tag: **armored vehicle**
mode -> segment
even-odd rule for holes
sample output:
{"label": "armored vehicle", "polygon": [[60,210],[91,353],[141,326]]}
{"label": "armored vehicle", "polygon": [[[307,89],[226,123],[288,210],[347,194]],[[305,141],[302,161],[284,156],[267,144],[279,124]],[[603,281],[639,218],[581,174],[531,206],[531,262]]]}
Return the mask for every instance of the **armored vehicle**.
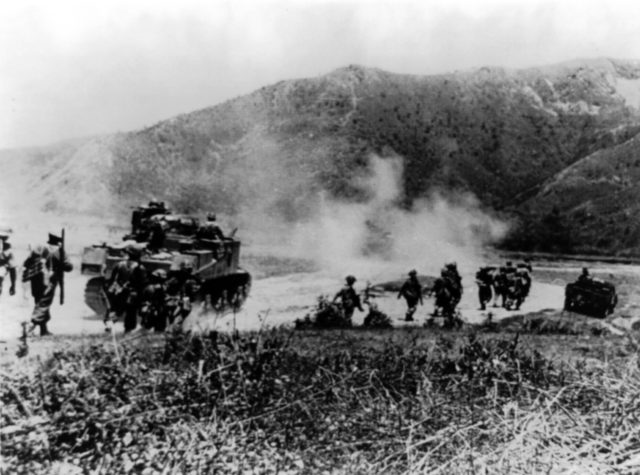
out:
{"label": "armored vehicle", "polygon": [[613,284],[593,278],[581,278],[574,282],[568,284],[565,289],[565,295],[564,310],[570,311],[598,318],[604,318],[613,312],[617,303],[617,296],[615,288]]}
{"label": "armored vehicle", "polygon": [[[81,273],[90,277],[85,288],[85,303],[99,315],[105,315],[110,307],[105,287],[112,272],[117,263],[127,258],[127,250],[133,247],[138,249],[142,252],[141,262],[149,274],[157,269],[172,270],[186,267],[190,268],[200,283],[197,299],[217,310],[233,307],[238,309],[247,298],[251,283],[251,275],[239,267],[241,241],[234,238],[235,230],[231,236],[213,240],[198,238],[199,220],[194,216],[174,214],[161,203],[152,202],[147,206],[138,207],[132,212],[131,232],[123,237],[123,241],[111,245],[103,244],[84,247],[81,263]],[[153,236],[159,230],[160,236]],[[154,240],[156,245],[150,245]]]}

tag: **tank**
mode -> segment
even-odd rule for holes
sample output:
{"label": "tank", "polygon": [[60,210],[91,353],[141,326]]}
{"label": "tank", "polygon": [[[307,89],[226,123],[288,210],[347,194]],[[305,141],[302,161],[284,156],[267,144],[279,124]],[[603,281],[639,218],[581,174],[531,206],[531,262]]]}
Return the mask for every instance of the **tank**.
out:
{"label": "tank", "polygon": [[[213,309],[240,308],[248,296],[251,284],[251,275],[239,266],[241,242],[234,237],[235,231],[231,236],[214,240],[202,239],[197,236],[200,225],[198,218],[188,215],[174,214],[161,203],[152,202],[147,206],[136,207],[132,212],[131,233],[124,236],[120,243],[92,245],[84,248],[81,261],[81,273],[89,277],[85,289],[85,302],[94,312],[104,316],[111,306],[106,294],[105,287],[114,268],[121,261],[127,259],[126,250],[132,246],[142,250],[141,262],[149,274],[157,269],[163,269],[168,272],[186,265],[190,267],[200,283],[196,300],[209,304]],[[150,246],[155,239],[154,231],[162,226],[161,246]]]}
{"label": "tank", "polygon": [[592,278],[580,278],[575,282],[567,284],[565,291],[565,295],[564,310],[570,311],[598,318],[604,318],[613,312],[617,303],[617,296],[615,288],[613,284]]}

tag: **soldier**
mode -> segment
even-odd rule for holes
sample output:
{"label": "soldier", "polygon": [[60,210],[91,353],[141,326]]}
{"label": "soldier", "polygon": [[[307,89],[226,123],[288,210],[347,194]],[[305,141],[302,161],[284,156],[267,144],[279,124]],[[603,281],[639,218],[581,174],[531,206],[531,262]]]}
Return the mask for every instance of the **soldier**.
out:
{"label": "soldier", "polygon": [[458,271],[456,262],[452,262],[445,265],[445,270],[446,274],[445,277],[451,296],[453,310],[460,301],[463,293],[462,279]]}
{"label": "soldier", "polygon": [[151,218],[149,237],[148,246],[149,250],[153,252],[157,252],[164,248],[165,246],[166,233],[165,222],[157,216]]}
{"label": "soldier", "polygon": [[349,274],[345,279],[347,284],[334,296],[333,303],[340,299],[341,305],[345,319],[349,320],[350,322],[356,307],[362,312],[364,311],[360,302],[360,298],[353,287],[353,285],[356,281],[355,277]]}
{"label": "soldier", "polygon": [[493,280],[492,273],[495,269],[492,267],[482,267],[477,271],[476,276],[476,282],[478,286],[478,296],[480,304],[480,310],[486,310],[486,305],[491,301],[492,297],[492,286]]}
{"label": "soldier", "polygon": [[61,250],[62,238],[49,233],[48,246],[36,246],[24,263],[23,281],[30,281],[32,295],[35,302],[35,307],[32,314],[30,333],[34,330],[36,326],[40,326],[40,335],[42,336],[50,334],[47,327],[47,322],[51,319],[50,308],[54,300],[56,288],[62,282],[62,272],[70,272],[73,268],[71,263]]}
{"label": "soldier", "polygon": [[170,325],[175,321],[180,323],[188,316],[191,311],[192,305],[200,286],[199,279],[193,273],[193,268],[191,264],[187,262],[181,262],[179,268],[171,270],[168,274],[166,285],[166,294],[165,309],[166,319]]}
{"label": "soldier", "polygon": [[578,278],[578,282],[588,282],[592,280],[589,271],[587,267],[583,267],[581,275]]}
{"label": "soldier", "polygon": [[110,277],[105,286],[109,307],[105,316],[104,322],[106,326],[106,330],[110,331],[111,317],[115,320],[123,317],[126,311],[130,292],[130,282],[132,271],[139,264],[130,258],[132,248],[128,248],[124,251],[127,258],[117,263],[112,272]]}
{"label": "soldier", "polygon": [[435,302],[434,309],[431,315],[435,317],[439,315],[452,318],[454,310],[453,299],[451,293],[451,286],[449,282],[449,275],[447,269],[442,268],[440,277],[436,279],[433,286],[429,292],[435,294]]}
{"label": "soldier", "polygon": [[423,290],[421,285],[418,279],[416,270],[411,270],[409,273],[409,278],[405,281],[400,290],[397,297],[399,299],[404,296],[407,304],[407,310],[405,316],[405,321],[413,321],[413,315],[417,308],[418,302],[423,306],[423,300],[422,296]]}
{"label": "soldier", "polygon": [[127,285],[127,298],[125,306],[125,311],[124,328],[125,332],[130,332],[136,328],[138,315],[140,309],[142,294],[147,282],[147,271],[143,264],[140,263],[142,252],[133,246],[127,249],[131,263],[130,266],[130,272]]}
{"label": "soldier", "polygon": [[8,273],[10,280],[9,296],[13,296],[15,294],[16,270],[13,253],[11,250],[11,245],[8,241],[8,234],[4,233],[0,233],[0,297],[2,293],[4,279]]}
{"label": "soldier", "polygon": [[166,271],[162,269],[157,269],[152,272],[148,283],[143,289],[140,300],[140,308],[141,324],[143,328],[147,329],[154,328],[155,331],[162,332],[166,327],[166,315],[164,309],[166,295],[165,286],[167,275]]}
{"label": "soldier", "polygon": [[532,273],[532,266],[526,259],[524,263],[518,264],[516,274],[520,282],[521,288],[522,286],[523,299],[528,296],[531,288],[532,282],[531,271]]}
{"label": "soldier", "polygon": [[215,240],[224,240],[224,235],[220,227],[216,221],[216,216],[213,212],[207,215],[207,219],[206,223],[201,226],[198,230],[196,236],[198,239]]}

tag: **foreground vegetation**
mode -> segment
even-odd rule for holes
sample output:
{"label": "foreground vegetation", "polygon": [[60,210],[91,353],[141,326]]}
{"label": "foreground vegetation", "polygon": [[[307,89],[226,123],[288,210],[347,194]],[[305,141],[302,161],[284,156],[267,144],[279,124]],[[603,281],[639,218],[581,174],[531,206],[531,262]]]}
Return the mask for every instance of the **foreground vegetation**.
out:
{"label": "foreground vegetation", "polygon": [[[6,367],[1,390],[3,471],[9,473],[381,473],[435,472],[442,473],[494,472],[513,473],[549,472],[598,473],[631,473],[640,470],[640,371],[635,340],[585,337],[521,336],[502,334],[453,333],[416,329],[381,332],[358,330],[293,331],[279,330],[238,335],[214,334],[204,337],[178,334],[86,343],[54,354],[31,372],[9,373]],[[585,338],[584,347],[565,343]]]}

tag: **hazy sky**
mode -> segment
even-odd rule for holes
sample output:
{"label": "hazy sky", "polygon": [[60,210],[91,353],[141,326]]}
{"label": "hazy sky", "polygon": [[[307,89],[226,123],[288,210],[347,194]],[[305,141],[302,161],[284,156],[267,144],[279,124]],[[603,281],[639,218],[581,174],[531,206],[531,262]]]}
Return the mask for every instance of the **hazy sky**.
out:
{"label": "hazy sky", "polygon": [[137,129],[173,116],[212,105],[283,79],[317,76],[352,63],[398,72],[430,74],[488,65],[519,67],[549,64],[575,58],[608,57],[640,59],[640,1],[632,0],[416,0],[342,1],[325,0],[221,1],[207,0],[145,1],[129,0],[0,0],[0,148],[47,144],[69,138]]}

